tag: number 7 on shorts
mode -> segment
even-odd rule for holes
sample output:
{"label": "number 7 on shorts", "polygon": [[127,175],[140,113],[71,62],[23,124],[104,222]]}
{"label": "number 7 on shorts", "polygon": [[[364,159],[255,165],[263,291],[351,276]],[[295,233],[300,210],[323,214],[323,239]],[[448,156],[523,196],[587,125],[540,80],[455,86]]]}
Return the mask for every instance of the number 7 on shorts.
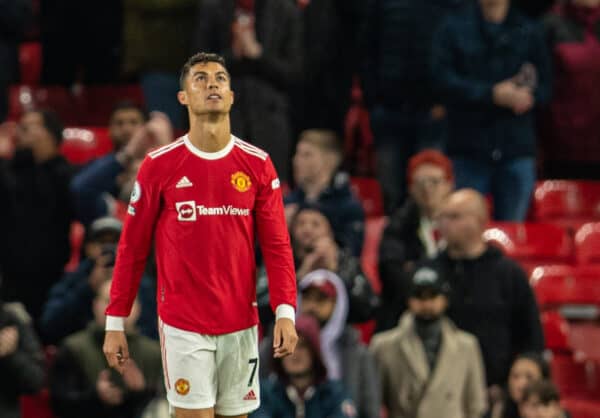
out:
{"label": "number 7 on shorts", "polygon": [[248,388],[252,386],[252,383],[256,374],[257,369],[258,365],[258,358],[254,358],[249,360],[249,364],[253,365],[252,366],[252,370],[248,384]]}

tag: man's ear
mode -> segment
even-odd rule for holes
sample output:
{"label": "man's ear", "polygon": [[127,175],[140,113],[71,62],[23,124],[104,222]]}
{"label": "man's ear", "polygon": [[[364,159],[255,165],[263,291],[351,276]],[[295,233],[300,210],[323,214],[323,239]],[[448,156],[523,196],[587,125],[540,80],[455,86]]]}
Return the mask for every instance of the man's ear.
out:
{"label": "man's ear", "polygon": [[185,91],[179,91],[177,95],[178,101],[183,105],[188,105],[187,96],[187,95]]}
{"label": "man's ear", "polygon": [[235,94],[232,90],[230,91],[231,95],[231,103],[234,104],[235,102]]}

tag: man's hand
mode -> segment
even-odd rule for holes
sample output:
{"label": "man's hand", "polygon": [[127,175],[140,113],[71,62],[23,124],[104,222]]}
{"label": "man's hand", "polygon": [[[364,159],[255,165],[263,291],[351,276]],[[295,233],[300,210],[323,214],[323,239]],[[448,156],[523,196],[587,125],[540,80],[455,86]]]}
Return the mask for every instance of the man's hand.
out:
{"label": "man's hand", "polygon": [[6,357],[14,353],[18,349],[19,335],[18,328],[15,326],[8,326],[0,330],[0,358]]}
{"label": "man's hand", "polygon": [[314,252],[319,255],[320,267],[327,269],[334,272],[338,270],[338,255],[339,249],[337,245],[334,240],[329,237],[321,237],[316,243]]}
{"label": "man's hand", "polygon": [[105,369],[100,372],[98,379],[96,383],[96,389],[99,399],[105,404],[112,406],[117,406],[123,403],[123,391],[113,383],[110,379],[110,371]]}
{"label": "man's hand", "polygon": [[106,331],[105,339],[103,349],[103,351],[110,367],[114,368],[122,374],[124,374],[125,364],[129,359],[128,343],[127,342],[124,331]]}
{"label": "man's hand", "polygon": [[282,358],[294,353],[295,348],[298,341],[298,337],[296,331],[295,326],[293,321],[287,318],[280,318],[275,322],[273,343],[274,349],[274,358]]}
{"label": "man's hand", "polygon": [[152,143],[152,148],[166,145],[174,141],[173,128],[168,116],[164,113],[159,111],[153,111],[150,115],[150,121],[146,124],[147,132],[151,135]]}
{"label": "man's hand", "polygon": [[532,94],[530,89],[526,87],[518,87],[515,92],[513,99],[512,111],[516,114],[521,115],[529,111],[533,108],[534,102],[534,98]]}
{"label": "man's hand", "polygon": [[514,101],[514,97],[518,89],[515,83],[511,80],[505,80],[494,85],[493,90],[493,100],[496,105],[507,108],[512,108]]}
{"label": "man's hand", "polygon": [[123,377],[126,387],[130,390],[134,392],[139,392],[143,391],[146,387],[146,383],[143,374],[133,359],[132,359],[126,363],[124,368]]}

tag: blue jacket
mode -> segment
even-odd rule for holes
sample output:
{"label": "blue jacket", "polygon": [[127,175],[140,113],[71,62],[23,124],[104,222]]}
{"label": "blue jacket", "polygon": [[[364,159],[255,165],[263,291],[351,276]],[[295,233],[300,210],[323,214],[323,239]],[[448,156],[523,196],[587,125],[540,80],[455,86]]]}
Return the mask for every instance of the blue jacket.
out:
{"label": "blue jacket", "polygon": [[431,65],[434,84],[447,107],[449,127],[448,153],[453,156],[473,158],[485,161],[535,156],[535,116],[533,111],[517,116],[510,110],[493,104],[493,86],[497,83],[515,76],[526,63],[533,64],[537,73],[537,86],[534,91],[536,106],[549,101],[551,90],[551,62],[541,27],[520,13],[513,6],[503,24],[497,25],[485,21],[478,4],[464,8],[458,13],[448,16],[434,36]]}
{"label": "blue jacket", "polygon": [[[363,244],[365,215],[362,205],[352,192],[347,173],[339,172],[334,178],[330,186],[322,192],[316,203],[320,209],[330,222],[333,230],[336,241],[343,247],[348,248],[354,256],[360,256]],[[295,188],[284,200],[284,204],[297,204],[301,205],[306,203],[306,196],[304,191],[300,188]]]}
{"label": "blue jacket", "polygon": [[[88,283],[88,278],[94,266],[94,260],[84,259],[80,264],[75,272],[65,274],[62,279],[52,287],[42,313],[40,321],[40,327],[44,343],[49,344],[57,344],[65,337],[83,329],[93,320],[93,313],[92,306],[95,295]],[[140,287],[139,298],[142,308],[142,312],[137,324],[141,334],[154,339],[158,339],[155,293],[155,289],[149,276],[143,276]]]}
{"label": "blue jacket", "polygon": [[117,177],[124,171],[124,167],[118,162],[114,153],[95,160],[82,169],[73,179],[71,183],[70,189],[74,204],[76,216],[84,225],[88,225],[96,219],[108,215],[109,211],[106,195],[109,194],[115,196],[118,194]]}
{"label": "blue jacket", "polygon": [[[307,418],[356,418],[356,410],[350,398],[345,392],[341,383],[329,380],[321,383],[314,387],[314,393],[304,401],[305,412],[303,417]],[[261,405],[259,409],[250,415],[250,418],[296,418],[296,405],[288,395],[288,390],[287,386],[275,378],[261,381]]]}

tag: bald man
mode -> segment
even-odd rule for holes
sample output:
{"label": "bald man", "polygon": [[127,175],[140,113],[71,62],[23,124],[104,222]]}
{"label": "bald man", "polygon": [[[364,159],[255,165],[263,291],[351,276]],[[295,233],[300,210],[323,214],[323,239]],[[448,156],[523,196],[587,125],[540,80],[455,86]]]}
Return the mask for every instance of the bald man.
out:
{"label": "bald man", "polygon": [[462,189],[449,195],[443,204],[437,219],[442,236],[446,242],[446,249],[434,259],[423,264],[436,270],[450,285],[451,289],[448,315],[460,328],[477,336],[482,350],[489,387],[502,386],[506,381],[511,362],[515,354],[527,351],[541,352],[544,347],[543,337],[538,308],[524,271],[512,260],[503,255],[496,247],[488,246],[483,239],[483,233],[488,221],[487,205],[483,196],[473,189]]}

